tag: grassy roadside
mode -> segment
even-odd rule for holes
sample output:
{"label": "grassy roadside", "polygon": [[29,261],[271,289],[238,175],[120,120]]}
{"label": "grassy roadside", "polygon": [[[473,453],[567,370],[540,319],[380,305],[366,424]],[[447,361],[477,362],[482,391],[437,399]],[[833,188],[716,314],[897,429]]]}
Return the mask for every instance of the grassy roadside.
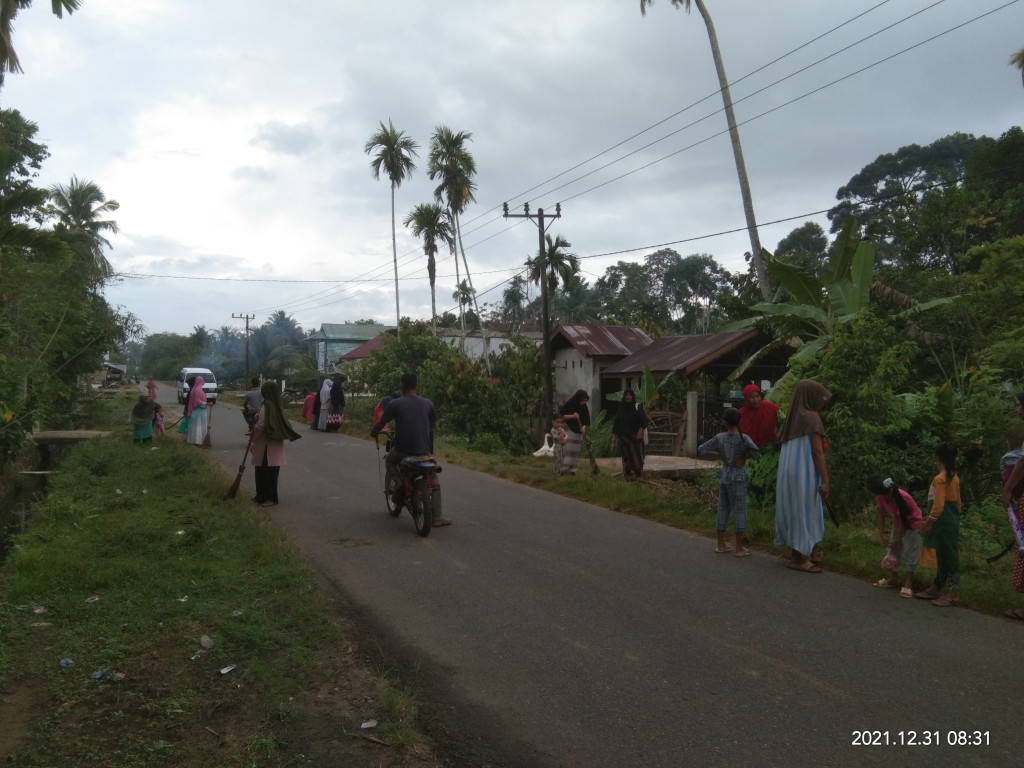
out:
{"label": "grassy roadside", "polygon": [[31,508],[29,531],[14,537],[0,579],[0,756],[19,766],[181,767],[236,766],[439,766],[430,741],[419,731],[416,697],[383,668],[367,668],[352,627],[346,627],[299,552],[243,498],[222,502],[226,476],[203,452],[184,446],[177,434],[157,440],[153,448],[133,446],[123,417],[134,396],[99,404],[94,426],[112,428],[116,436],[79,445],[63,461],[44,498]]}

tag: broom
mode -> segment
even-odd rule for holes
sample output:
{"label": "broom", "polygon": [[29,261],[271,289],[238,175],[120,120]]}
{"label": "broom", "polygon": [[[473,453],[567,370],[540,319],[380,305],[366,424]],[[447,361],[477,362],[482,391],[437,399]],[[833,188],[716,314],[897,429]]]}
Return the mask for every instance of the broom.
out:
{"label": "broom", "polygon": [[224,500],[233,499],[236,495],[239,489],[241,480],[244,472],[246,461],[252,446],[253,436],[250,435],[246,450],[233,483],[224,496]]}

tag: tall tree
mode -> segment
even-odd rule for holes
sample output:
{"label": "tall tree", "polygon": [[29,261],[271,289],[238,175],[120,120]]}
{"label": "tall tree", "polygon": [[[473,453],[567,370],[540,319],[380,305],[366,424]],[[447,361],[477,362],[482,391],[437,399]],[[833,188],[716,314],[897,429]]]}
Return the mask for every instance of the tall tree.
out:
{"label": "tall tree", "polygon": [[431,293],[431,325],[433,333],[436,337],[436,255],[438,251],[438,240],[448,244],[450,249],[453,245],[453,232],[450,217],[447,210],[437,203],[425,203],[417,206],[404,218],[403,225],[411,230],[414,236],[423,238],[423,251],[427,257],[427,267]]}
{"label": "tall tree", "polygon": [[391,211],[396,310],[396,333],[400,333],[401,317],[400,311],[395,218],[395,191],[401,184],[415,169],[413,158],[417,157],[418,144],[403,132],[395,129],[390,118],[387,128],[381,121],[380,129],[371,136],[364,146],[365,153],[374,156],[370,166],[373,178],[379,180],[382,171],[391,182]]}
{"label": "tall tree", "polygon": [[[727,78],[713,22],[702,0],[674,0],[670,0],[676,8],[683,7],[689,14],[691,5],[695,3],[705,23],[718,78],[731,140],[734,158],[738,176],[751,249],[751,257],[763,298],[767,301],[771,299],[771,290],[769,285],[766,265],[762,253],[754,212],[751,193],[744,160]],[[653,4],[653,0],[640,0],[641,13],[645,15],[647,6]]]}
{"label": "tall tree", "polygon": [[119,209],[119,203],[115,200],[108,200],[98,185],[91,181],[82,180],[73,175],[68,185],[56,184],[49,189],[50,202],[57,221],[54,231],[70,236],[74,248],[74,239],[80,239],[87,251],[87,256],[95,268],[100,282],[111,276],[113,270],[103,253],[103,249],[112,247],[105,234],[115,234],[119,231],[116,221],[102,217]]}
{"label": "tall tree", "polygon": [[434,193],[435,199],[447,205],[453,223],[456,243],[456,265],[460,250],[469,285],[472,289],[472,281],[461,237],[460,216],[475,199],[476,182],[472,179],[476,174],[475,160],[465,146],[472,138],[472,133],[464,131],[455,132],[443,125],[437,127],[432,135],[428,158],[428,174],[430,179],[439,181]]}
{"label": "tall tree", "polygon": [[[23,72],[20,62],[12,44],[13,30],[13,22],[19,11],[32,6],[32,0],[0,0],[0,87],[2,87],[6,73]],[[51,0],[52,13],[61,19],[65,11],[70,15],[81,6],[81,0]]]}

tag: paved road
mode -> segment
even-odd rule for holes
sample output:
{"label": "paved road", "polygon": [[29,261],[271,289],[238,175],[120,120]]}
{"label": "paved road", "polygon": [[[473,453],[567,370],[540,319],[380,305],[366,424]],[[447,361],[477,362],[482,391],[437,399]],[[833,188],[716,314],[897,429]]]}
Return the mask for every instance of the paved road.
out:
{"label": "paved road", "polygon": [[[1018,764],[1024,743],[1019,715],[1024,666],[1024,626],[961,609],[939,609],[847,577],[795,573],[775,557],[760,554],[744,559],[713,554],[713,541],[449,465],[442,474],[446,512],[456,523],[419,539],[407,513],[395,520],[385,513],[374,443],[301,429],[302,439],[289,445],[280,483],[281,503],[269,515],[374,631],[387,651],[417,669],[439,704],[431,709],[439,734],[461,739],[453,765],[622,767],[735,766],[1005,766]],[[244,449],[243,421],[236,409],[220,404],[214,412],[214,454],[232,474]],[[982,732],[980,746],[949,746],[950,731]],[[853,746],[859,731],[877,731],[890,745]],[[938,744],[899,747],[899,739],[937,740]]]}

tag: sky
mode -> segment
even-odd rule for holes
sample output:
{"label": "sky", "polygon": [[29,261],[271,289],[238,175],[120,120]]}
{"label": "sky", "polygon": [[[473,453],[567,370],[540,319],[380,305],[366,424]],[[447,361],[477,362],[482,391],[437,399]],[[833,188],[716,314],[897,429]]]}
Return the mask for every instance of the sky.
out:
{"label": "sky", "polygon": [[[476,202],[463,214],[463,243],[480,306],[499,303],[508,282],[538,250],[538,226],[527,219],[503,219],[501,206],[562,211],[547,232],[565,237],[582,260],[582,277],[592,284],[616,261],[636,262],[661,247],[712,255],[726,270],[743,271],[749,246],[736,172],[705,26],[695,6],[690,14],[658,0],[641,16],[639,0],[294,0],[85,0],[80,10],[58,21],[43,0],[16,18],[13,41],[25,73],[8,75],[0,101],[40,126],[37,137],[51,152],[37,182],[41,187],[86,178],[120,204],[108,259],[121,277],[105,288],[107,300],[136,315],[150,333],[245,328],[283,310],[308,332],[327,322],[396,321],[390,183],[372,178],[364,143],[388,120],[420,145],[417,169],[394,193],[401,315],[429,320],[430,292],[422,246],[400,223],[415,206],[434,198],[425,165],[431,135],[439,124],[468,133],[477,168]],[[878,155],[959,132],[996,137],[1023,121],[1024,97],[1020,73],[1007,60],[1024,46],[1024,3],[1019,0],[707,0],[729,77],[762,244],[769,249],[806,220],[830,226],[821,212],[835,204],[835,191]],[[442,252],[437,267],[437,311],[454,310],[455,264]]]}

